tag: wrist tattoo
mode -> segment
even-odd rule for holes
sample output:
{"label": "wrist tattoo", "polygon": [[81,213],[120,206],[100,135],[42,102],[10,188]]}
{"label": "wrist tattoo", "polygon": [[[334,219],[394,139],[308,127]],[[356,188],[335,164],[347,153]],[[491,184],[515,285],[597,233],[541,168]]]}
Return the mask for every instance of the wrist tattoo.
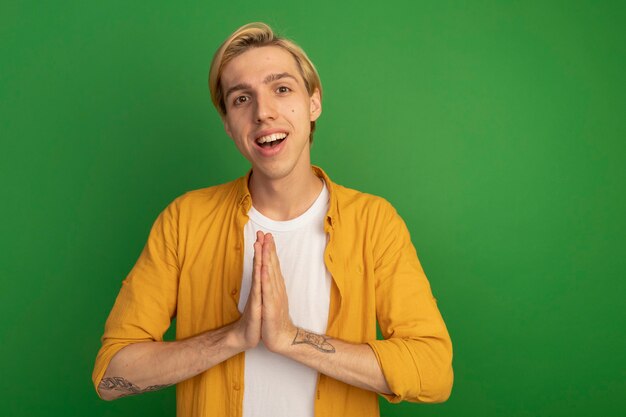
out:
{"label": "wrist tattoo", "polygon": [[143,389],[122,377],[109,377],[107,378],[103,378],[98,386],[99,390],[112,391],[117,391],[121,393],[121,396],[125,396],[139,394],[146,392],[156,391],[171,385],[155,385],[149,386]]}
{"label": "wrist tattoo", "polygon": [[297,332],[295,337],[291,345],[302,344],[308,344],[312,346],[318,350],[325,353],[335,353],[335,349],[333,345],[328,342],[328,338],[326,336],[320,335],[297,328]]}

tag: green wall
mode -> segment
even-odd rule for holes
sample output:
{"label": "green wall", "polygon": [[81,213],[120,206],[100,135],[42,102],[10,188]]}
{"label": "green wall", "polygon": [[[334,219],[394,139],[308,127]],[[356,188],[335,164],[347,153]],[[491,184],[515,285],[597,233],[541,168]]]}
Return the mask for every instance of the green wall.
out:
{"label": "green wall", "polygon": [[141,251],[152,222],[168,202],[185,191],[227,181],[243,174],[248,167],[227,137],[210,102],[206,79],[211,56],[220,42],[240,24],[263,19],[302,44],[317,65],[326,90],[312,158],[339,183],[388,198],[405,219],[454,341],[455,385],[451,399],[443,405],[381,404],[384,416],[617,416],[626,410],[625,311],[623,305],[625,269],[626,11],[625,2],[391,1],[377,3],[315,1],[307,5],[280,1],[180,2],[65,1],[0,3],[0,177],[2,182],[0,288],[0,392],[3,416],[173,416],[174,389],[109,403],[98,400],[89,380],[104,323],[122,281]]}

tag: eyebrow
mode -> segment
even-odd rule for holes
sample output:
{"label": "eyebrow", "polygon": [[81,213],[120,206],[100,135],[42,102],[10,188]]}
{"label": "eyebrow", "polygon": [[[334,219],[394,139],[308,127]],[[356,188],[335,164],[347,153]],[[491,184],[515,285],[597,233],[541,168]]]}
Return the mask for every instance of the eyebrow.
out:
{"label": "eyebrow", "polygon": [[[287,72],[279,73],[270,74],[263,79],[263,84],[268,84],[275,81],[285,78],[290,78],[297,82],[297,80],[294,76]],[[251,89],[253,87],[247,83],[240,83],[228,89],[224,97],[226,100],[229,96],[229,95],[236,91],[241,90]]]}
{"label": "eyebrow", "polygon": [[290,78],[294,80],[295,81],[297,81],[295,77],[287,72],[282,72],[284,73],[275,74],[271,74],[266,77],[263,82],[265,84],[282,79],[283,78]]}

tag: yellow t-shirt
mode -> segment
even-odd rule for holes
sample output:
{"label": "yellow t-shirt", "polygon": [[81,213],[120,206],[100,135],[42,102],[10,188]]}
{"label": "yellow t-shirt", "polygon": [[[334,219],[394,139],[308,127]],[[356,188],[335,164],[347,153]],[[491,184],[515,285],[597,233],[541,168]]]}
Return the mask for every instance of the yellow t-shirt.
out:
{"label": "yellow t-shirt", "polygon": [[[330,202],[324,227],[328,237],[324,260],[332,279],[327,335],[353,343],[367,343],[373,349],[393,395],[383,395],[390,401],[440,402],[448,398],[452,384],[452,344],[403,221],[386,200],[334,184],[320,168],[313,167],[314,172],[326,182],[330,193]],[[96,390],[112,357],[122,348],[132,343],[161,340],[173,317],[177,318],[176,337],[182,339],[224,326],[240,318],[238,302],[243,266],[243,230],[252,201],[248,188],[249,174],[232,182],[187,193],[173,201],[156,220],[144,250],[123,284],[107,322],[93,372],[93,380]],[[244,361],[245,353],[241,353],[192,378],[177,384],[177,416],[242,416]],[[315,404],[315,416],[367,417],[379,415],[377,394],[344,383],[321,374],[318,380]],[[376,324],[377,320],[385,340],[376,340]]]}

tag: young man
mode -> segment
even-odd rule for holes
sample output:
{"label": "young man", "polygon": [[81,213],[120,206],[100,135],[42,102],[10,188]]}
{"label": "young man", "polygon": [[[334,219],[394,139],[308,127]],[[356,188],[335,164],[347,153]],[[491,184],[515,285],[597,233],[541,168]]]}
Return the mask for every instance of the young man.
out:
{"label": "young man", "polygon": [[[158,389],[173,384],[177,384],[177,411],[179,416],[378,416],[378,393],[391,401],[439,402],[447,400],[452,386],[451,342],[403,222],[386,200],[335,185],[322,170],[310,164],[310,146],[315,123],[321,113],[321,85],[316,70],[304,52],[292,42],[275,36],[268,26],[258,23],[244,26],[231,35],[218,50],[212,62],[209,82],[213,101],[221,116],[227,133],[253,168],[246,176],[229,183],[187,193],[168,206],[155,222],[145,249],[124,283],[107,323],[93,374],[94,385],[104,400]],[[162,338],[173,316],[177,317],[176,342],[162,342]],[[386,340],[376,340],[376,320]]]}

